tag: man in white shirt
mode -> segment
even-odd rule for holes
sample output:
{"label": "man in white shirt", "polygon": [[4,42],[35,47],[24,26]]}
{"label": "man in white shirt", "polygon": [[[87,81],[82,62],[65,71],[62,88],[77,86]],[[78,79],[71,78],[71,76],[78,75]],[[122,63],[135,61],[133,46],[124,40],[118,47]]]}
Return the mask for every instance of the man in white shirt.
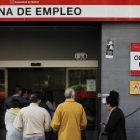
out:
{"label": "man in white shirt", "polygon": [[51,118],[49,114],[45,109],[38,106],[38,105],[40,101],[37,97],[37,96],[33,94],[33,95],[30,96],[30,106],[28,107],[22,108],[19,113],[15,119],[13,125],[14,123],[14,128],[18,131],[23,132],[23,140],[45,140],[45,136],[44,132],[47,132],[51,130],[50,124],[51,120]]}

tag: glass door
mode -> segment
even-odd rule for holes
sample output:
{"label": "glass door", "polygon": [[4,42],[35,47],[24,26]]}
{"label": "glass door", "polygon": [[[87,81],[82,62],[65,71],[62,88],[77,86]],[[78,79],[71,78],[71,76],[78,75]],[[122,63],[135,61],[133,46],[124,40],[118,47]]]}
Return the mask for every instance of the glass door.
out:
{"label": "glass door", "polygon": [[6,138],[6,133],[4,119],[5,114],[4,109],[4,105],[5,99],[7,96],[7,85],[8,87],[7,82],[7,70],[5,69],[0,69],[0,138],[1,140],[5,140],[6,139],[5,136]]}
{"label": "glass door", "polygon": [[82,140],[96,140],[97,138],[97,107],[97,102],[98,94],[96,90],[97,84],[97,68],[67,68],[66,73],[66,86],[67,88],[70,87],[74,89],[76,94],[76,101],[83,105],[83,106],[85,110],[88,123],[86,128],[83,132],[82,130]]}

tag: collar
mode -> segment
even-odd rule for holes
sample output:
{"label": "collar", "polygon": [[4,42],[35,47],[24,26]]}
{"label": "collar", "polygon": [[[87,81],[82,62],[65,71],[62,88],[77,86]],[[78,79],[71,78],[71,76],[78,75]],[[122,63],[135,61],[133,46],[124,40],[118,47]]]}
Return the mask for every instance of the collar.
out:
{"label": "collar", "polygon": [[116,106],[112,108],[111,111],[111,112],[117,108],[117,106]]}
{"label": "collar", "polygon": [[36,103],[30,103],[30,107],[31,105],[35,105],[38,106],[38,104]]}
{"label": "collar", "polygon": [[15,110],[20,108],[11,108],[8,110]]}
{"label": "collar", "polygon": [[14,108],[9,110],[14,113],[19,113],[20,109],[21,108]]}
{"label": "collar", "polygon": [[114,110],[118,107],[116,106],[112,108],[107,119],[105,124],[107,125],[112,112],[114,111],[112,110]]}
{"label": "collar", "polygon": [[70,99],[67,99],[64,101],[69,102],[74,102],[76,101],[72,98],[68,98]]}

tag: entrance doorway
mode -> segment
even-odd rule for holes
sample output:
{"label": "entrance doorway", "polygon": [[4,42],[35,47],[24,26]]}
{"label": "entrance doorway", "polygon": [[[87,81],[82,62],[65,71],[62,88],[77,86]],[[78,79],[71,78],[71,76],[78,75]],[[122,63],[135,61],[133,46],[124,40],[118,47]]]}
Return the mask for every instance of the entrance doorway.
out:
{"label": "entrance doorway", "polygon": [[[98,68],[60,68],[56,67],[58,68],[9,68],[0,70],[0,82],[1,80],[0,89],[0,98],[1,102],[0,110],[1,108],[0,129],[0,134],[1,132],[0,139],[5,140],[5,133],[4,114],[3,107],[6,96],[7,97],[6,93],[8,93],[8,97],[12,95],[13,95],[13,88],[15,85],[19,85],[23,88],[25,88],[28,90],[32,90],[32,92],[40,91],[43,95],[44,98],[45,96],[45,92],[50,90],[53,94],[54,100],[55,103],[56,101],[56,106],[65,101],[64,94],[65,88],[70,87],[74,89],[76,93],[76,101],[82,104],[85,110],[88,122],[87,128],[83,131],[82,132],[82,140],[95,140],[97,139],[98,119],[98,115],[97,111],[99,107],[98,104],[98,99],[96,91],[97,83],[98,83],[97,72]],[[58,134],[54,133],[53,138],[53,140],[57,140],[57,135]],[[84,96],[80,95],[79,97],[78,93],[84,91]],[[87,92],[88,96],[85,96]],[[91,94],[88,93],[91,92]]]}
{"label": "entrance doorway", "polygon": [[53,93],[54,97],[54,101],[55,101],[57,105],[64,101],[64,92],[66,85],[66,68],[8,68],[8,95],[12,95],[13,93],[13,88],[15,85],[19,85],[23,88],[27,88],[25,89],[30,90],[33,92],[38,92],[36,91],[42,92],[44,98],[44,95],[46,91],[50,91]]}

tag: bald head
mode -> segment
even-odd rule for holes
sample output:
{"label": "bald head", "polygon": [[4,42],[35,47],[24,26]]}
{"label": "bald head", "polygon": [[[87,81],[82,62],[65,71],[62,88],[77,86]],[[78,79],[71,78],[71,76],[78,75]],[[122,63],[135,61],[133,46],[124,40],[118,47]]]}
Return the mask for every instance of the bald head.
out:
{"label": "bald head", "polygon": [[71,88],[67,88],[65,91],[65,95],[64,93],[66,99],[67,98],[75,98],[74,95],[75,97],[75,93],[73,89]]}

